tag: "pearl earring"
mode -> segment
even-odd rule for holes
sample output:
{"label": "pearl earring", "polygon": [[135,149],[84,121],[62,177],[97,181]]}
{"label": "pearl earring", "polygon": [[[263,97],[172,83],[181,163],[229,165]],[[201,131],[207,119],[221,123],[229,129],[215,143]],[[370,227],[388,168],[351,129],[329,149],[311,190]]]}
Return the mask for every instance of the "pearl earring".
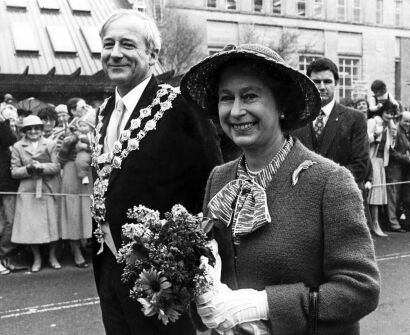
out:
{"label": "pearl earring", "polygon": [[280,115],[280,119],[282,119],[282,121],[285,117],[284,113],[282,112]]}

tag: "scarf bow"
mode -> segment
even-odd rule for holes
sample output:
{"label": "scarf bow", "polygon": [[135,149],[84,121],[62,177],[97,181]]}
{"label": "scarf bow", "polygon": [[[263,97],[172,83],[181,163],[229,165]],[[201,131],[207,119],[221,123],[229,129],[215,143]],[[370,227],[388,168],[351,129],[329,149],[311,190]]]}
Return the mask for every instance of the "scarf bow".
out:
{"label": "scarf bow", "polygon": [[220,220],[228,226],[233,222],[233,236],[244,236],[258,229],[268,223],[272,221],[268,210],[266,193],[263,187],[249,179],[235,179],[224,186],[209,202],[208,207],[211,217]]}

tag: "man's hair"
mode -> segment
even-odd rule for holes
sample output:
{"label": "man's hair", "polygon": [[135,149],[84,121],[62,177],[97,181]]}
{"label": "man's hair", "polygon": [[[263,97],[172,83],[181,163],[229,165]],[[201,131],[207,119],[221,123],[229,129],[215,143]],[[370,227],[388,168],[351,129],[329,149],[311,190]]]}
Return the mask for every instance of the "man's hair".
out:
{"label": "man's hair", "polygon": [[387,92],[387,88],[385,83],[381,80],[374,80],[371,85],[371,90],[372,92],[381,91],[385,93]]}
{"label": "man's hair", "polygon": [[42,120],[47,120],[47,119],[56,121],[57,123],[58,119],[58,116],[54,109],[54,107],[50,106],[45,107],[41,108],[37,114],[37,116]]}
{"label": "man's hair", "polygon": [[319,72],[328,70],[332,72],[334,76],[335,81],[339,81],[339,76],[337,67],[335,63],[329,59],[322,57],[324,58],[319,58],[315,60],[308,65],[306,73],[308,77],[310,77],[312,72]]}
{"label": "man's hair", "polygon": [[136,21],[140,21],[144,26],[143,32],[144,34],[146,46],[150,51],[157,50],[159,54],[161,47],[161,42],[160,33],[153,19],[148,16],[147,15],[136,10],[126,9],[119,9],[112,14],[105,22],[102,26],[100,30],[100,37],[103,38],[106,31],[109,25],[116,20],[122,17],[131,16],[135,17]]}

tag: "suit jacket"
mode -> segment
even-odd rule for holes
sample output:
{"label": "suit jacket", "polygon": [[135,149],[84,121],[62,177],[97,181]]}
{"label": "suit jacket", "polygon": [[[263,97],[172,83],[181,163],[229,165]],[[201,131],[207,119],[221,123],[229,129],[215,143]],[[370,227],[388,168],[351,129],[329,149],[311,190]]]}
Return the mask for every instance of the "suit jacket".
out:
{"label": "suit jacket", "polygon": [[388,166],[386,168],[386,179],[389,181],[401,181],[405,180],[408,175],[410,175],[408,171],[410,170],[410,142],[403,128],[399,126],[398,128],[397,135],[394,148],[390,148],[390,158]]}
{"label": "suit jacket", "polygon": [[[350,173],[343,167],[306,149],[298,140],[266,188],[267,203],[272,222],[241,238],[240,245],[234,245],[232,239],[232,225],[228,227],[220,221],[216,221],[213,231],[218,244],[222,263],[222,273],[221,280],[232,289],[252,288],[258,290],[266,290],[269,304],[269,321],[273,335],[292,335],[307,334],[309,307],[308,301],[309,287],[319,287],[319,311],[318,334],[341,334],[348,335],[359,334],[358,320],[376,308],[379,295],[379,274],[375,258],[373,243],[365,220],[361,198],[361,194]],[[204,203],[206,205],[219,190],[236,177],[238,160],[214,168],[208,180]],[[304,160],[316,161],[314,165],[300,173],[298,182],[292,187],[292,174]],[[210,216],[205,206],[204,215]]]}
{"label": "suit jacket", "polygon": [[15,192],[18,187],[18,181],[12,178],[11,173],[10,167],[11,155],[10,147],[15,143],[17,139],[15,135],[12,131],[10,127],[9,121],[0,122],[0,192]]}
{"label": "suit jacket", "polygon": [[359,186],[361,186],[366,180],[370,166],[369,153],[369,144],[367,134],[367,125],[365,116],[360,112],[337,103],[336,102],[330,114],[322,135],[321,141],[316,141],[312,123],[310,123],[304,127],[293,131],[292,134],[296,137],[308,148],[336,162],[350,170]]}
{"label": "suit jacket", "polygon": [[[141,141],[139,150],[132,151],[123,161],[121,169],[114,169],[110,176],[108,188],[105,196],[106,216],[117,251],[121,246],[121,229],[123,224],[127,222],[126,214],[128,209],[141,204],[162,213],[170,210],[174,204],[181,204],[194,214],[200,213],[207,178],[213,167],[222,162],[215,129],[205,116],[192,110],[179,94],[172,102],[172,108],[167,110],[157,124],[156,129],[148,133]],[[141,109],[150,105],[155,97],[159,86],[154,76],[149,82],[130,117],[124,129],[129,128],[132,119],[136,119],[139,115]],[[109,98],[105,108],[100,112],[103,118],[102,134],[100,143],[104,143],[108,123],[115,106],[115,99],[114,95]],[[94,257],[95,274],[98,288],[99,264]],[[99,246],[94,238],[94,256],[98,250]],[[131,136],[132,138],[140,129],[136,129]],[[96,174],[94,170],[94,181]]]}

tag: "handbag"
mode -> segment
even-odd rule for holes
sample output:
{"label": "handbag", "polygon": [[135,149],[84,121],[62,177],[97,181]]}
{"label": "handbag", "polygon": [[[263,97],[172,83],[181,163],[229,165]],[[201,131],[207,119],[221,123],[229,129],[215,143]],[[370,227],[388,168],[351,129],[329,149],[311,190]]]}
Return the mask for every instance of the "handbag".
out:
{"label": "handbag", "polygon": [[308,330],[308,335],[317,335],[318,333],[317,325],[318,323],[318,316],[319,292],[318,288],[311,288],[309,292],[309,309]]}

